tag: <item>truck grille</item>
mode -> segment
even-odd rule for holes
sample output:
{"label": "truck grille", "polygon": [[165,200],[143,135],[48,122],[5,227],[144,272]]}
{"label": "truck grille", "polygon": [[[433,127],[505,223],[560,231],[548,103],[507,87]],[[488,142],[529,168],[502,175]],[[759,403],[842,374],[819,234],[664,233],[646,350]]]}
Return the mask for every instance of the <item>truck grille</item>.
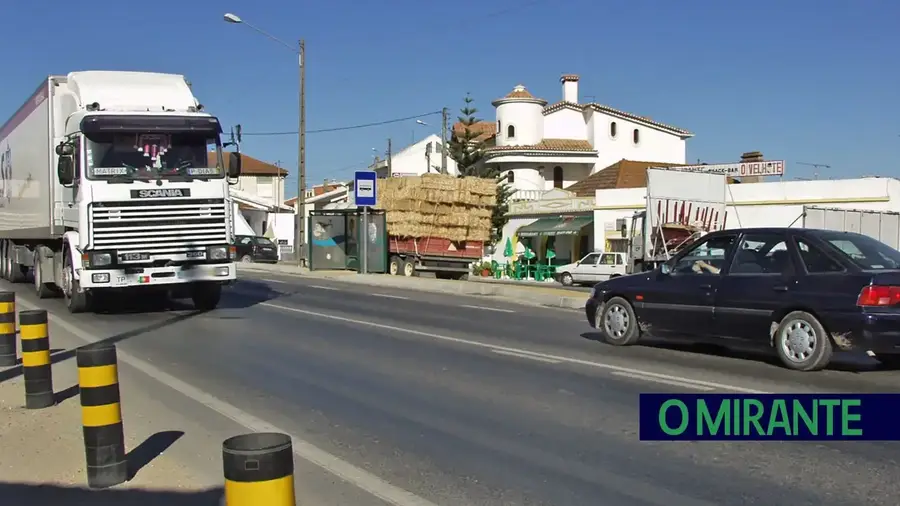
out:
{"label": "truck grille", "polygon": [[120,255],[124,253],[145,253],[150,255],[150,260],[186,260],[198,258],[188,253],[194,251],[204,251],[207,246],[228,244],[228,233],[226,203],[223,199],[176,199],[158,203],[126,201],[94,203],[90,208],[91,238],[91,248],[98,250],[115,250]]}

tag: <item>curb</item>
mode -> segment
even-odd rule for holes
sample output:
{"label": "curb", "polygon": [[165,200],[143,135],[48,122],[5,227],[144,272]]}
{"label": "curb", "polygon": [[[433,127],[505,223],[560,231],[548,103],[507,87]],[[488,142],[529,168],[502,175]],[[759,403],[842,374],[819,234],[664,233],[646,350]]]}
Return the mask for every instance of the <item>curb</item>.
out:
{"label": "curb", "polygon": [[300,273],[253,264],[249,265],[238,264],[237,271],[268,273],[315,279],[323,279],[372,286],[380,286],[405,289],[424,292],[496,297],[503,297],[508,302],[529,305],[536,305],[566,309],[583,309],[588,297],[586,293],[583,297],[562,296],[553,294],[536,293],[529,288],[478,282],[442,280],[428,280],[428,284],[411,280],[418,279],[375,274],[371,275],[354,275],[342,274],[329,276],[307,272]]}

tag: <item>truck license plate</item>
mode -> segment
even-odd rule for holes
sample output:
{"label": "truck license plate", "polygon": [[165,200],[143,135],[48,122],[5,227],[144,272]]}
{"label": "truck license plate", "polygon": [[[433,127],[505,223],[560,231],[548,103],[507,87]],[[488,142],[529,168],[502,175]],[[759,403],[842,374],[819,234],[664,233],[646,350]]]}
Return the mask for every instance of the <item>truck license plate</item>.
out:
{"label": "truck license plate", "polygon": [[203,251],[190,251],[186,253],[186,257],[189,258],[204,258],[205,256],[205,252]]}
{"label": "truck license plate", "polygon": [[149,260],[150,256],[149,253],[137,252],[131,252],[127,253],[120,254],[120,259],[123,261],[134,261]]}

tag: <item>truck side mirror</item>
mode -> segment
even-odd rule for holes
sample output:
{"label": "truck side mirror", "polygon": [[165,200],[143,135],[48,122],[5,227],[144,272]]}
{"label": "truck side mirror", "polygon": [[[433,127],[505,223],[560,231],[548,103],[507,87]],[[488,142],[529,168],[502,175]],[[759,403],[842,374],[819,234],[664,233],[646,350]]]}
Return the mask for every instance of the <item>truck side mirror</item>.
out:
{"label": "truck side mirror", "polygon": [[58,160],[57,172],[59,183],[64,186],[70,186],[74,183],[75,173],[74,161],[72,157],[67,155],[61,155]]}
{"label": "truck side mirror", "polygon": [[241,154],[236,152],[232,152],[229,156],[228,167],[228,177],[233,179],[238,178],[241,174],[242,158]]}

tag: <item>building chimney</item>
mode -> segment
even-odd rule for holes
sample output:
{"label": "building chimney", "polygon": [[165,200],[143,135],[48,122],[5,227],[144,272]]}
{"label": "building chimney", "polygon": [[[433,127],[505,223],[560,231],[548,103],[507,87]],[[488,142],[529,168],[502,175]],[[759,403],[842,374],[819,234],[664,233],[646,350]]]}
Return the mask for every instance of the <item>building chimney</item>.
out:
{"label": "building chimney", "polygon": [[562,84],[562,101],[577,104],[578,102],[578,87],[579,75],[567,74],[562,76],[560,80]]}
{"label": "building chimney", "polygon": [[[746,152],[741,155],[741,163],[760,162],[765,161],[762,153],[758,151],[752,151],[750,152]],[[741,183],[754,183],[763,182],[763,176],[745,176],[741,178]]]}

